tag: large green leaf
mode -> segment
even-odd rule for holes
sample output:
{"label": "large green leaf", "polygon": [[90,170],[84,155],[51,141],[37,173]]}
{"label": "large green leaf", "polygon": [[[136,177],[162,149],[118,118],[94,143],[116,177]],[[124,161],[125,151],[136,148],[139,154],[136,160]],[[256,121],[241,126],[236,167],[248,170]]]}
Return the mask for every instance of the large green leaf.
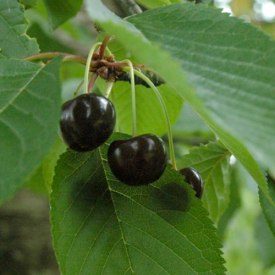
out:
{"label": "large green leaf", "polygon": [[[95,0],[91,3],[87,1],[87,9],[90,16],[95,21],[104,29],[113,35],[129,51],[133,53],[145,64],[155,69],[167,81],[168,85],[177,90],[207,124],[219,137],[223,143],[246,168],[268,197],[268,192],[265,179],[258,165],[247,149],[238,138],[243,131],[252,131],[257,130],[251,137],[257,137],[263,133],[257,129],[265,128],[265,123],[259,127],[254,127],[253,123],[258,123],[259,119],[254,119],[247,127],[243,127],[239,133],[234,132],[229,125],[238,127],[240,123],[236,120],[234,125],[228,120],[229,124],[222,121],[227,116],[231,117],[234,109],[239,106],[238,114],[242,109],[241,104],[246,104],[244,100],[235,101],[236,105],[230,110],[226,107],[220,110],[224,111],[221,116],[217,116],[211,108],[205,109],[210,105],[220,106],[222,96],[228,97],[223,88],[219,89],[221,93],[211,97],[211,102],[200,93],[200,97],[189,87],[184,70],[188,62],[184,62],[182,51],[190,57],[194,57],[193,63],[202,56],[204,64],[209,59],[200,52],[196,54],[192,52],[196,45],[202,45],[200,49],[203,53],[204,43],[196,43],[186,51],[184,45],[189,45],[185,35],[193,34],[192,29],[196,27],[194,34],[197,38],[203,37],[212,44],[211,51],[206,47],[207,53],[212,52],[212,47],[216,50],[214,55],[225,52],[228,57],[228,64],[242,60],[243,56],[237,58],[232,53],[236,53],[229,43],[234,37],[242,38],[250,34],[249,38],[250,44],[239,44],[251,48],[250,52],[255,54],[260,53],[258,60],[266,56],[266,48],[254,50],[257,45],[262,45],[261,40],[256,40],[259,36],[270,49],[273,44],[267,37],[247,24],[243,24],[240,20],[221,14],[219,10],[211,9],[201,5],[186,4],[182,5],[174,5],[150,11],[136,17],[131,17],[131,21],[143,30],[154,29],[154,33],[146,32],[147,38],[133,25],[126,21],[122,20],[109,11],[99,0]],[[257,143],[258,152],[269,157],[264,160],[268,165],[272,166],[270,159],[271,154],[270,146],[274,141],[265,143],[265,147],[268,143],[268,151],[262,147],[262,137]],[[166,51],[154,44],[148,42],[148,38],[161,43]],[[199,30],[214,31],[213,35],[208,36],[202,35]],[[247,66],[241,69],[246,72],[259,67],[256,63],[256,66]],[[259,71],[252,79],[257,79],[258,75],[262,77],[267,77],[272,74],[263,74]],[[258,113],[258,100],[250,113]],[[242,35],[235,35],[229,28],[235,26],[235,34],[241,31]],[[222,72],[227,66],[221,67],[217,65],[219,69],[216,73]],[[275,63],[268,58],[267,65],[271,66]],[[245,87],[249,87],[251,81],[245,81]],[[237,93],[229,98],[232,100],[238,96]],[[251,95],[249,102],[257,96]],[[208,22],[214,22],[211,29]],[[204,81],[214,83],[210,78]],[[180,37],[184,29],[184,39]],[[261,95],[266,89],[260,89]],[[216,74],[211,76],[216,80]],[[189,80],[195,80],[194,75]],[[175,55],[172,59],[170,52]],[[225,43],[225,37],[229,42]],[[251,62],[256,61],[251,58]],[[244,80],[248,78],[240,77]],[[235,83],[240,83],[239,79]],[[250,42],[255,40],[257,43]],[[268,122],[272,120],[268,118]]]}
{"label": "large green leaf", "polygon": [[[152,133],[161,136],[167,132],[167,128],[164,116],[158,100],[156,96],[152,90],[137,84],[136,89],[137,124],[137,134]],[[114,102],[116,109],[119,128],[125,133],[132,134],[132,116],[131,93],[131,87],[129,83],[117,82],[114,86],[112,92],[114,96]],[[182,98],[173,90],[164,85],[160,85],[159,90],[166,105],[169,115],[170,121],[172,125],[176,122],[182,108],[183,102]],[[100,85],[102,93],[104,87]]]}
{"label": "large green leaf", "polygon": [[217,228],[218,228],[218,233],[221,238],[223,238],[227,228],[230,222],[233,218],[237,210],[242,206],[241,195],[241,188],[243,185],[243,180],[244,180],[240,173],[238,164],[235,164],[232,168],[230,186],[230,202],[228,207],[222,216],[220,217]]}
{"label": "large green leaf", "polygon": [[275,265],[275,249],[274,251],[275,243],[275,238],[267,224],[263,214],[261,213],[256,221],[255,230],[255,235],[260,256],[265,268],[268,268]]}
{"label": "large green leaf", "polygon": [[[240,20],[221,13],[217,10],[201,5],[186,4],[184,5],[173,5],[147,12],[129,19],[147,38],[161,45],[163,49],[167,50],[180,62],[182,69],[188,72],[190,82],[196,89],[200,97],[216,122],[245,143],[258,159],[271,168],[275,169],[274,155],[275,151],[275,129],[274,125],[275,115],[275,109],[274,105],[275,97],[274,89],[275,81],[273,76],[275,72],[275,43],[266,35],[250,25],[245,23]],[[178,90],[183,96],[185,91]],[[265,142],[261,143],[264,138]]]}
{"label": "large green leaf", "polygon": [[71,18],[75,16],[82,6],[83,0],[57,0],[59,1],[53,0],[43,0],[44,3],[47,9],[51,26],[55,29],[56,28]]}
{"label": "large green leaf", "polygon": [[10,58],[12,57],[17,58],[21,58],[33,54],[38,53],[39,49],[38,45],[35,40],[26,35],[27,23],[23,15],[24,10],[23,5],[19,4],[17,0],[9,0],[11,1],[2,0],[0,3],[0,59],[5,58]]}
{"label": "large green leaf", "polygon": [[185,104],[179,116],[178,120],[174,126],[173,128],[173,132],[175,137],[186,137],[190,136],[194,137],[200,137],[198,136],[205,137],[213,138],[214,134],[213,133],[209,128],[203,121],[194,111],[188,104]]}
{"label": "large green leaf", "polygon": [[[265,196],[261,190],[259,190],[259,195],[260,201],[264,215],[271,230],[275,237],[275,208]],[[273,181],[271,177],[268,177],[268,184],[269,192],[271,197],[275,204],[275,181]]]}
{"label": "large green leaf", "polygon": [[[161,179],[155,183],[148,186],[132,187],[119,182],[112,174],[108,165],[107,158],[108,145],[104,145],[97,150],[87,153],[77,153],[69,150],[60,157],[56,170],[51,198],[51,221],[53,226],[52,230],[57,257],[62,274],[110,274],[145,274],[224,274],[223,260],[221,256],[219,240],[216,235],[216,231],[201,204],[187,184],[183,182],[183,177],[169,166]],[[121,134],[115,134],[107,143],[115,139],[129,137]]]}
{"label": "large green leaf", "polygon": [[57,58],[45,66],[40,66],[26,61],[12,60],[0,60],[0,151],[0,158],[1,162],[0,169],[0,203],[12,196],[43,159],[55,141],[60,113],[61,89],[59,81],[59,70],[61,59]]}
{"label": "large green leaf", "polygon": [[230,194],[230,167],[229,160],[230,154],[228,150],[218,142],[214,143],[210,143],[207,145],[202,145],[198,147],[194,147],[191,149],[189,154],[183,156],[181,160],[178,163],[178,167],[181,169],[187,167],[192,167],[198,170],[201,175],[203,179],[204,184],[204,188],[203,203],[206,209],[209,211],[211,219],[217,224],[217,222],[228,206],[229,202]]}

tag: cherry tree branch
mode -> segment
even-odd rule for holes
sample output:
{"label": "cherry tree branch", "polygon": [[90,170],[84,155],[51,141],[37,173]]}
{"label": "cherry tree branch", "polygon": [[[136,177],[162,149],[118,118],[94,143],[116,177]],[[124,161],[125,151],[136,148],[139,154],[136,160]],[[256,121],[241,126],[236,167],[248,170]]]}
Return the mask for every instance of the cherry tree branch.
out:
{"label": "cherry tree branch", "polygon": [[142,10],[137,3],[133,0],[117,0],[117,1],[121,7],[127,15],[132,15],[142,13]]}

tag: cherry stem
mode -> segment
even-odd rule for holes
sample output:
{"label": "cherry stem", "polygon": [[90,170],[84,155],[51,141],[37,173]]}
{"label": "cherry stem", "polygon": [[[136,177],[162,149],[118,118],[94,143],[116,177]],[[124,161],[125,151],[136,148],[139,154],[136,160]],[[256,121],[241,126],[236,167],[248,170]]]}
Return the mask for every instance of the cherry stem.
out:
{"label": "cherry stem", "polygon": [[[105,52],[107,48],[108,43],[109,43],[112,38],[112,36],[106,36],[103,41],[99,51],[99,57],[100,59],[104,59]],[[108,48],[107,52],[108,50],[108,55],[111,55],[111,53]]]}
{"label": "cherry stem", "polygon": [[23,58],[23,60],[31,61],[35,61],[43,59],[53,59],[53,58],[61,55],[65,56],[63,60],[63,62],[70,61],[74,61],[84,65],[86,65],[86,59],[83,57],[66,53],[60,52],[45,52],[47,53],[42,53],[31,55],[27,57]]}
{"label": "cherry stem", "polygon": [[168,112],[164,101],[159,91],[149,78],[148,78],[142,73],[137,70],[134,70],[134,73],[139,77],[145,81],[155,93],[163,110],[167,126],[169,143],[170,153],[171,158],[172,166],[175,170],[177,170],[175,154],[174,149],[173,137],[172,134],[171,125]]}
{"label": "cherry stem", "polygon": [[92,90],[96,80],[98,76],[97,72],[96,74],[95,72],[90,78],[88,86],[88,93],[91,93]]}
{"label": "cherry stem", "polygon": [[[102,64],[106,65],[104,66],[113,67],[127,67],[128,65],[127,63],[117,62],[111,62],[103,61]],[[133,64],[133,67],[146,69],[146,66],[145,65]]]}
{"label": "cherry stem", "polygon": [[78,97],[78,94],[80,90],[80,89],[84,83],[84,81],[81,81],[81,82],[78,86],[75,92],[74,93],[74,99],[77,95]]}
{"label": "cherry stem", "polygon": [[97,47],[101,45],[101,43],[97,43],[95,44],[94,44],[91,48],[88,56],[85,70],[84,81],[84,93],[88,94],[88,83],[90,68],[93,56],[94,53]]}
{"label": "cherry stem", "polygon": [[[119,132],[119,122],[118,117],[116,117],[115,132]],[[111,94],[111,99],[114,106],[115,106],[115,95],[114,90]]]}
{"label": "cherry stem", "polygon": [[107,84],[105,95],[106,98],[108,98],[111,93],[114,83],[115,82],[108,81]]}
{"label": "cherry stem", "polygon": [[131,83],[132,101],[132,134],[134,138],[137,134],[137,122],[136,105],[136,100],[135,85],[135,81],[134,70],[132,62],[129,60],[124,60],[121,62],[123,62],[127,63],[129,68],[130,74]]}

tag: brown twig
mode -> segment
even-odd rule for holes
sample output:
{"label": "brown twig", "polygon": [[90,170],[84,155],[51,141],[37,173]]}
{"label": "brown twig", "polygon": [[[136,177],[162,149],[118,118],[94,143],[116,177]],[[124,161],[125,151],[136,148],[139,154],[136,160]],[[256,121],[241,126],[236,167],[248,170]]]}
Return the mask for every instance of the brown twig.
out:
{"label": "brown twig", "polygon": [[99,57],[100,59],[104,59],[105,51],[109,42],[111,41],[112,37],[113,36],[106,36],[102,43],[100,47],[99,53]]}
{"label": "brown twig", "polygon": [[133,0],[117,0],[117,1],[120,5],[124,11],[127,15],[133,15],[142,13],[142,10],[137,3]]}
{"label": "brown twig", "polygon": [[96,74],[95,72],[90,78],[88,88],[88,93],[91,93],[92,90],[96,80],[98,76],[97,72]]}
{"label": "brown twig", "polygon": [[[103,60],[101,60],[100,63],[101,64],[108,67],[128,67],[128,64],[127,63],[117,62],[110,62]],[[141,68],[145,69],[146,67],[147,66],[140,64],[142,65],[137,64],[133,64],[133,67],[140,68]]]}
{"label": "brown twig", "polygon": [[[22,59],[24,60],[31,61],[35,61],[43,59],[51,59],[58,56],[62,55],[65,56],[64,60],[62,61],[74,61],[80,63],[84,65],[86,65],[86,59],[83,57],[76,55],[69,54],[61,52],[47,52],[45,53],[41,53],[28,56]],[[92,65],[93,67],[93,64]]]}

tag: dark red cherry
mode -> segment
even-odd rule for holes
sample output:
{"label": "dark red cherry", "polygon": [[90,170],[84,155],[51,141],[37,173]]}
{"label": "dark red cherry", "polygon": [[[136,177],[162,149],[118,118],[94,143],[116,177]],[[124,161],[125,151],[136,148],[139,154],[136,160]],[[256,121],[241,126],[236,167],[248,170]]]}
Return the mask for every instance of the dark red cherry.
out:
{"label": "dark red cherry", "polygon": [[103,96],[92,93],[93,94],[85,94],[78,96],[78,97],[67,102],[62,107],[62,112],[60,124],[62,135],[64,140],[71,149],[78,151],[90,151],[102,145],[111,135],[115,126],[116,116],[115,110],[112,102]]}
{"label": "dark red cherry", "polygon": [[195,169],[191,167],[186,168],[182,169],[179,172],[185,177],[185,181],[190,184],[193,189],[194,189],[196,193],[196,198],[197,196],[200,200],[202,198],[203,192],[203,181],[198,171]]}
{"label": "dark red cherry", "polygon": [[111,143],[108,152],[108,157],[109,165],[114,175],[123,183],[134,186],[145,185],[149,184],[159,179],[164,172],[167,164],[167,153],[163,140],[152,134],[146,134],[125,140],[117,140]]}

